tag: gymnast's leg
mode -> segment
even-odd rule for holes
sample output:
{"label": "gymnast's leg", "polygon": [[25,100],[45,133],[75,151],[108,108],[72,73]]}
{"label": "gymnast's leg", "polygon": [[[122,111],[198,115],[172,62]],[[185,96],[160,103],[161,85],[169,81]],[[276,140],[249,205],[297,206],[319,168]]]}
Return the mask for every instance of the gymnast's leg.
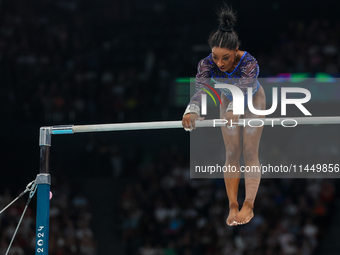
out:
{"label": "gymnast's leg", "polygon": [[[254,202],[256,197],[260,182],[261,178],[261,172],[257,171],[251,172],[245,172],[245,183],[246,195],[244,203],[241,209],[234,219],[239,224],[243,224],[247,223],[251,220],[254,215],[253,212]],[[260,166],[258,153],[260,141],[262,133],[263,127],[255,127],[245,126],[243,132],[243,154],[245,162],[245,167],[249,169],[255,169],[259,170]],[[253,98],[253,102],[254,108],[260,110],[264,110],[266,106],[266,102],[264,90],[261,86]],[[261,116],[255,115],[249,111],[248,107],[245,112],[245,118],[253,119],[258,118],[263,118],[266,116]],[[253,122],[253,125],[259,125],[261,124]]]}
{"label": "gymnast's leg", "polygon": [[[234,223],[234,218],[239,211],[239,207],[237,199],[238,193],[238,189],[240,178],[240,166],[239,161],[241,153],[241,149],[240,140],[242,129],[241,127],[237,127],[234,129],[229,129],[225,126],[221,127],[222,133],[223,138],[226,150],[226,159],[225,166],[236,167],[236,172],[224,173],[224,178],[227,194],[229,201],[229,214],[227,220],[227,224],[231,226],[238,225]],[[229,105],[230,101],[227,97],[221,94],[222,105],[220,108],[220,119],[224,118],[224,114],[228,105]]]}

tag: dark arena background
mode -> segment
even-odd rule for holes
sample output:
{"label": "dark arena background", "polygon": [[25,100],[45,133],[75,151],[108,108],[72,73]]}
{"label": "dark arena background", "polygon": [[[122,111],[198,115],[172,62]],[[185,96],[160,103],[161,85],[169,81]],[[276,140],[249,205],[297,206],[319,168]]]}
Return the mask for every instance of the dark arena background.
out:
{"label": "dark arena background", "polygon": [[[181,120],[189,99],[189,78],[196,75],[198,62],[211,52],[207,42],[210,32],[218,27],[216,10],[224,3],[220,1],[166,0],[0,0],[0,210],[20,194],[39,172],[39,127],[72,124],[118,123]],[[53,136],[50,157],[51,189],[49,255],[250,255],[340,255],[340,181],[336,178],[292,178],[262,179],[255,203],[254,218],[245,226],[229,227],[225,222],[229,209],[223,179],[194,179],[189,176],[190,145],[189,134],[182,129],[164,129]],[[340,33],[339,2],[333,1],[227,1],[239,15],[236,30],[241,41],[241,50],[246,50],[256,58],[260,67],[260,78],[283,77],[294,83],[294,78],[314,78],[318,87],[330,91],[331,97],[311,94],[319,99],[307,107],[316,116],[340,116],[340,93],[338,87],[328,82],[340,77]],[[265,127],[260,146],[260,161],[264,163],[340,164],[340,125],[309,127],[308,132],[300,128]],[[36,242],[35,221],[37,200],[34,196],[26,212],[10,251],[11,255],[34,255]],[[5,254],[27,200],[26,194],[0,215],[0,254]],[[244,198],[244,181],[241,180],[239,191],[240,205]],[[287,110],[294,116],[300,112],[293,107]]]}

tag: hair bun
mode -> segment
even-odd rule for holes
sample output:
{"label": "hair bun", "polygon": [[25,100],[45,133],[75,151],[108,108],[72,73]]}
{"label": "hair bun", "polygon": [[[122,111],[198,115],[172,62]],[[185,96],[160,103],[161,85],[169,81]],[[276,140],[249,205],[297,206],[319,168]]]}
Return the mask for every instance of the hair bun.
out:
{"label": "hair bun", "polygon": [[225,4],[225,6],[220,10],[219,14],[219,18],[220,26],[219,26],[221,31],[225,30],[229,32],[230,30],[231,32],[236,24],[236,15],[229,6]]}
{"label": "hair bun", "polygon": [[233,28],[231,28],[233,27],[227,28],[220,26],[219,29],[220,31],[225,32],[232,32],[233,30]]}
{"label": "hair bun", "polygon": [[208,40],[211,49],[215,47],[224,48],[226,48],[230,50],[236,50],[240,45],[236,31],[235,32],[234,27],[236,23],[236,15],[228,5],[224,4],[223,8],[218,8],[217,13],[219,20],[219,28],[211,33]]}

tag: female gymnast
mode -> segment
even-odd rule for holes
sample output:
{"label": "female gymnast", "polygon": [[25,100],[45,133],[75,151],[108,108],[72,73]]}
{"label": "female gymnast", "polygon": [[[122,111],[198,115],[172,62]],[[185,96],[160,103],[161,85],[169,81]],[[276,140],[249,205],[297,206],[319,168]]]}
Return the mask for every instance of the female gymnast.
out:
{"label": "female gymnast", "polygon": [[[266,100],[264,91],[261,85],[256,81],[259,73],[259,67],[255,58],[247,52],[239,50],[240,43],[234,28],[236,21],[236,14],[227,6],[220,9],[219,18],[220,25],[218,29],[209,36],[209,43],[211,50],[211,54],[199,62],[196,78],[196,92],[191,99],[183,116],[182,124],[185,129],[195,129],[195,120],[200,119],[200,106],[201,94],[205,92],[199,88],[206,88],[203,81],[207,79],[219,82],[233,84],[242,90],[245,96],[245,110],[243,118],[264,118],[264,116],[255,115],[248,110],[247,103],[247,88],[252,86],[253,105],[255,109],[264,110],[266,106]],[[226,89],[220,89],[222,104],[220,108],[220,119],[224,118],[228,121],[225,127],[222,127],[222,134],[226,150],[226,160],[225,165],[235,166],[239,170],[234,173],[225,173],[224,178],[227,194],[229,201],[229,213],[226,223],[230,226],[245,224],[249,222],[254,216],[253,210],[255,198],[258,190],[261,176],[261,172],[253,172],[245,173],[245,199],[240,211],[237,198],[240,178],[240,163],[241,149],[242,147],[245,166],[254,167],[260,167],[258,153],[260,140],[263,127],[237,126],[227,126],[231,119],[233,123],[238,122],[240,115],[233,115],[232,104],[232,95],[230,91]]]}

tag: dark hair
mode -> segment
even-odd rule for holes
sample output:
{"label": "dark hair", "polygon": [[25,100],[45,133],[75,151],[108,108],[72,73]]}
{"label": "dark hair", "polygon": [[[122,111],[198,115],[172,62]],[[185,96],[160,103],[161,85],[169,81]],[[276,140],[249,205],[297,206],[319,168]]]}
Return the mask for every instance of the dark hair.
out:
{"label": "dark hair", "polygon": [[240,44],[237,33],[234,31],[234,27],[236,23],[236,15],[231,8],[227,5],[225,4],[221,9],[218,14],[219,18],[219,29],[218,29],[210,34],[209,39],[208,41],[211,48],[216,47],[218,47],[227,48],[231,50],[235,50]]}

